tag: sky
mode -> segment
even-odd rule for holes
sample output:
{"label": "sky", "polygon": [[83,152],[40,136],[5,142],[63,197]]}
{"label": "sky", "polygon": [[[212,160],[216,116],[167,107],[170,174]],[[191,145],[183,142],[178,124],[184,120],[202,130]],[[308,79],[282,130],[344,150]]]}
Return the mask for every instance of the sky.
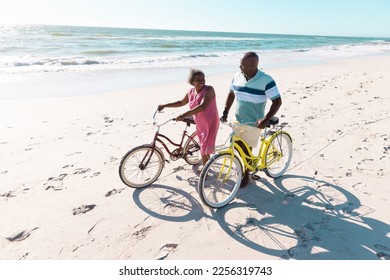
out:
{"label": "sky", "polygon": [[240,1],[234,0],[0,0],[0,24],[41,24],[116,27],[157,29],[190,30],[258,33],[343,36],[380,37],[390,38],[390,0],[244,0]]}

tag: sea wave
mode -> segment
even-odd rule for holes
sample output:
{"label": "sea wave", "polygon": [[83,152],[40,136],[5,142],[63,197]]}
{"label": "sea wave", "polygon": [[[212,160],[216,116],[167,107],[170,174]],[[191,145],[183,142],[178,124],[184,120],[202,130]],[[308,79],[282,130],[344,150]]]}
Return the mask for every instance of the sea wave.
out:
{"label": "sea wave", "polygon": [[89,50],[81,52],[84,54],[97,55],[106,55],[113,54],[122,53],[122,52],[115,50]]}
{"label": "sea wave", "polygon": [[68,33],[55,32],[50,34],[52,35],[50,36],[59,37],[68,37],[73,36],[72,34]]}
{"label": "sea wave", "polygon": [[[143,53],[135,55],[131,53],[121,52],[115,50],[107,49],[105,50],[86,50],[79,55],[67,56],[23,55],[8,55],[8,53],[3,53],[0,57],[0,72],[9,74],[18,73],[52,72],[67,71],[87,71],[141,69],[155,68],[182,67],[223,66],[225,65],[236,66],[244,52],[243,50],[227,51],[196,52],[190,53],[182,51],[181,53],[169,52],[143,51]],[[339,45],[329,45],[310,48],[280,49],[279,50],[273,49],[264,50],[260,48],[255,48],[252,50],[260,54],[262,63],[262,67],[283,66],[295,61],[302,63],[327,59],[349,57],[364,55],[373,55],[385,53],[390,53],[390,43],[385,40],[377,40],[367,43],[355,43]]]}
{"label": "sea wave", "polygon": [[202,36],[150,36],[142,36],[144,35],[134,36],[124,37],[121,38],[128,39],[138,39],[154,41],[158,40],[169,41],[195,41],[193,42],[200,41],[265,41],[270,39],[268,38],[246,37],[224,37]]}

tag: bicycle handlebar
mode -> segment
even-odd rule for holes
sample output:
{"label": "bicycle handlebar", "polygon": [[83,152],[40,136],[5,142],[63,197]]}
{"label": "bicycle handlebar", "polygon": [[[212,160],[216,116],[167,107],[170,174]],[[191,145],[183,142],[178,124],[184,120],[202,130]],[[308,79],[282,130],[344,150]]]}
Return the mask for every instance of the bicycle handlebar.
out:
{"label": "bicycle handlebar", "polygon": [[[164,122],[160,124],[157,123],[155,119],[157,112],[159,112],[159,110],[156,110],[154,114],[153,115],[152,119],[153,125],[156,125],[154,126],[160,127],[171,121],[177,121],[176,118],[172,118],[167,120]],[[191,124],[195,124],[195,122],[193,118],[186,118],[182,121],[184,122],[188,125]]]}
{"label": "bicycle handlebar", "polygon": [[164,122],[160,124],[157,123],[155,119],[157,112],[159,112],[159,110],[156,110],[154,114],[153,115],[152,119],[153,125],[158,126],[156,127],[160,127],[171,121],[175,121],[177,119],[173,118],[169,119]]}

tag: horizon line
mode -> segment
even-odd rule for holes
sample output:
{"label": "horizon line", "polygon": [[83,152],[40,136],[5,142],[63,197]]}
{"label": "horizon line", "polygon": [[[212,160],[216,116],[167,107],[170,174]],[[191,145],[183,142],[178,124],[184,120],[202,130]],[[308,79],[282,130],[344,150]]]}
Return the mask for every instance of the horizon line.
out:
{"label": "horizon line", "polygon": [[82,27],[101,28],[124,29],[152,30],[171,31],[199,32],[220,33],[224,33],[247,34],[270,35],[296,36],[309,36],[332,37],[355,38],[369,38],[386,39],[390,39],[390,37],[378,36],[367,36],[345,35],[333,35],[311,34],[303,34],[281,33],[271,33],[253,32],[231,31],[202,30],[180,29],[172,29],[156,28],[134,27],[112,26],[83,25],[75,24],[60,24],[38,23],[1,23],[0,21],[0,26],[5,26],[10,25],[8,26],[25,25],[33,25],[56,26],[61,26]]}

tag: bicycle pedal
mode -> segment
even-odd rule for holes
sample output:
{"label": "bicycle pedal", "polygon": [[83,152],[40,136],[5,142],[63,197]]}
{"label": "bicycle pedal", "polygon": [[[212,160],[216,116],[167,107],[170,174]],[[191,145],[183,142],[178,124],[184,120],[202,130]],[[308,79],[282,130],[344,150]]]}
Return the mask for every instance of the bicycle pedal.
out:
{"label": "bicycle pedal", "polygon": [[255,174],[252,174],[252,179],[255,180],[260,180],[261,178],[261,177]]}

